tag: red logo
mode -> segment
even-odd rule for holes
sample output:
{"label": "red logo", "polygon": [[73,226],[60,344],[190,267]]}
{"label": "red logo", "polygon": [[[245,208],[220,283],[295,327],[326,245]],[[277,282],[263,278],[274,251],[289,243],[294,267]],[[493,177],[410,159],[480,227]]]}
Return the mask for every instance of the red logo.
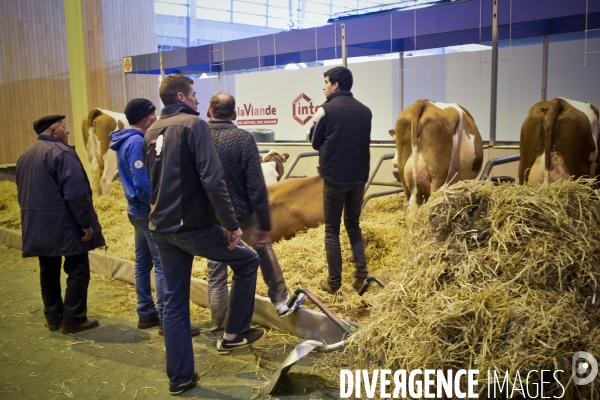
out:
{"label": "red logo", "polygon": [[303,126],[311,119],[318,110],[319,106],[314,106],[311,99],[302,92],[292,103],[293,109],[293,117],[297,122]]}

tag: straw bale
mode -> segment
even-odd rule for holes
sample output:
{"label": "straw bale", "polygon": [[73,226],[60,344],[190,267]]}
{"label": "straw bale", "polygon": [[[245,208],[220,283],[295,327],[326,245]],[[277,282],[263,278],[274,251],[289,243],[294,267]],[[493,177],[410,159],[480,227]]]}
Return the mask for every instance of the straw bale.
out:
{"label": "straw bale", "polygon": [[20,209],[17,198],[17,187],[14,182],[6,181],[0,181],[0,226],[10,229],[17,230],[21,230],[21,222]]}
{"label": "straw bale", "polygon": [[598,394],[600,381],[586,386],[566,385],[571,377],[571,358],[576,351],[583,350],[596,355],[600,354],[597,336],[600,331],[597,293],[600,270],[600,219],[596,206],[599,198],[590,181],[558,181],[552,185],[504,185],[498,188],[490,183],[463,182],[436,192],[415,216],[415,223],[401,235],[400,246],[410,250],[401,257],[388,286],[369,297],[371,312],[363,321],[341,359],[352,369],[434,369],[447,368],[480,370],[480,388],[484,388],[488,370],[511,371],[511,380],[517,371],[549,369],[566,371],[558,377],[566,389],[565,399],[589,398],[591,387]]}

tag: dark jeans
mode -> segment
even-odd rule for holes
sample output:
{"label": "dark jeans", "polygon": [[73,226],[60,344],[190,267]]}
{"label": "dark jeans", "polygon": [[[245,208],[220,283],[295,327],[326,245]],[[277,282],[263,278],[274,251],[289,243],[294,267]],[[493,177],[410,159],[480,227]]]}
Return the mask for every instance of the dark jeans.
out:
{"label": "dark jeans", "polygon": [[[214,324],[212,331],[222,331],[225,327],[225,323],[228,309],[229,295],[227,283],[228,274],[227,263],[208,260],[208,294],[209,306],[212,320]],[[268,294],[272,303],[280,303],[286,301],[288,293],[285,280],[276,256],[272,248],[271,242],[263,249],[257,251],[259,259],[260,267],[265,284],[268,286]],[[257,220],[255,214],[252,214],[239,223],[243,233],[242,240],[248,242],[253,232],[257,226]]]}
{"label": "dark jeans", "polygon": [[182,233],[161,233],[151,232],[158,249],[164,274],[164,302],[163,325],[166,354],[167,374],[171,385],[178,385],[189,381],[194,376],[194,358],[191,333],[189,308],[191,273],[193,259],[195,255],[226,263],[233,269],[233,278],[226,329],[226,333],[237,334],[249,330],[254,307],[257,268],[259,263],[257,254],[241,242],[234,250],[229,250],[226,230],[216,225],[209,228]]}
{"label": "dark jeans", "polygon": [[[164,306],[163,273],[157,248],[148,227],[148,215],[136,215],[128,214],[128,217],[134,228],[135,236],[135,252],[136,256],[134,273],[135,279],[135,286],[137,299],[136,310],[139,317],[146,317],[151,315],[158,311],[159,320],[162,322],[162,315]],[[156,306],[153,300],[151,286],[151,272],[154,266],[154,273],[156,297]]]}
{"label": "dark jeans", "polygon": [[352,249],[356,269],[355,278],[363,279],[368,276],[363,240],[359,222],[364,192],[364,184],[360,185],[341,186],[330,183],[325,180],[323,192],[325,225],[325,246],[328,265],[328,282],[334,291],[340,288],[342,279],[342,257],[339,237],[342,212],[344,212],[344,223]]}
{"label": "dark jeans", "polygon": [[87,320],[87,294],[90,276],[88,252],[80,254],[65,256],[64,269],[67,275],[65,297],[63,302],[61,286],[61,266],[62,256],[39,257],[41,290],[44,307],[44,314],[48,325],[58,325],[62,323],[66,325],[79,325]]}

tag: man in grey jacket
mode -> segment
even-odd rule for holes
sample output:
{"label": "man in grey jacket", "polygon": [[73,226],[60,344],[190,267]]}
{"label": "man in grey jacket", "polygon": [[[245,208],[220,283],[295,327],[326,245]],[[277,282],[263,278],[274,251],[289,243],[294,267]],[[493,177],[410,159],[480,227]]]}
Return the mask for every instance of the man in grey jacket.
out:
{"label": "man in grey jacket", "polygon": [[[216,151],[224,168],[227,190],[241,227],[244,231],[243,240],[253,245],[258,254],[263,278],[268,287],[268,294],[280,317],[285,317],[297,309],[304,300],[304,294],[297,297],[295,303],[288,306],[289,297],[285,280],[276,256],[272,248],[270,235],[271,225],[267,190],[261,167],[261,160],[255,139],[251,133],[235,126],[232,121],[236,119],[235,100],[230,94],[218,93],[211,98],[207,112],[210,131]],[[228,354],[230,350],[222,349],[221,337],[228,308],[227,263],[208,260],[208,297],[212,320],[215,325],[213,329],[217,334],[217,348],[220,354]]]}
{"label": "man in grey jacket", "polygon": [[[90,277],[88,251],[106,245],[92,201],[92,193],[88,179],[78,155],[68,144],[68,132],[62,115],[49,115],[34,122],[33,126],[39,140],[19,158],[16,168],[16,178],[22,225],[23,257],[38,256],[40,266],[40,279],[45,318],[50,331],[62,330],[65,334],[87,330],[98,326],[98,320],[87,320],[87,293]],[[66,293],[63,301],[60,281],[62,257],[65,257],[64,270],[68,275]]]}
{"label": "man in grey jacket", "polygon": [[[177,395],[195,386],[199,379],[194,367],[194,359],[189,318],[190,287],[192,263],[195,255],[226,263],[232,268],[234,274],[229,311],[222,347],[229,350],[254,343],[264,335],[264,328],[250,328],[254,305],[258,259],[255,252],[241,242],[242,233],[225,185],[223,169],[213,145],[207,123],[198,116],[196,94],[192,80],[177,73],[163,78],[159,93],[164,106],[160,119],[149,128],[144,137],[143,153],[151,184],[149,227],[158,249],[162,264],[165,283],[165,292],[163,320],[167,370],[170,386],[170,394]],[[225,228],[220,227],[217,215]]]}

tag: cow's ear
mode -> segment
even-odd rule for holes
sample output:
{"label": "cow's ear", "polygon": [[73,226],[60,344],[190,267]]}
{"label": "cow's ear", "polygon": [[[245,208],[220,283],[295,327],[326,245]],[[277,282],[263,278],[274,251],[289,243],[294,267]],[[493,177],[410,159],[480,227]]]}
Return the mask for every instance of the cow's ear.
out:
{"label": "cow's ear", "polygon": [[283,158],[283,162],[287,161],[288,157],[289,159],[289,155],[288,153],[284,153],[282,154]]}
{"label": "cow's ear", "polygon": [[389,133],[391,137],[395,137],[395,131],[394,129],[390,129],[389,132]]}
{"label": "cow's ear", "polygon": [[117,124],[120,130],[124,129],[124,124],[120,119],[119,121],[118,119]]}

